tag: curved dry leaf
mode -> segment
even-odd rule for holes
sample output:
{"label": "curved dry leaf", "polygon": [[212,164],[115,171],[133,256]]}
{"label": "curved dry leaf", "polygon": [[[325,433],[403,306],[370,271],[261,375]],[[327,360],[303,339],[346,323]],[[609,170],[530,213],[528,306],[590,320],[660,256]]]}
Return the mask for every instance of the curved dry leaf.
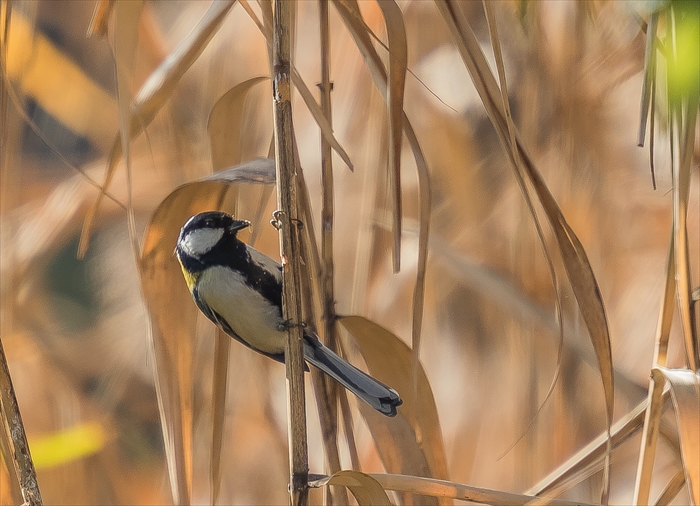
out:
{"label": "curved dry leaf", "polygon": [[[649,383],[648,396],[647,395],[649,406],[646,412],[640,447],[640,451],[635,482],[634,504],[647,504],[649,500],[657,442],[663,409],[663,402],[661,398],[664,382],[657,382],[652,375]],[[672,234],[667,258],[665,282],[655,340],[654,358],[653,363],[659,366],[665,366],[667,362],[667,353],[671,327],[673,319],[675,306],[675,293],[676,285],[674,268],[675,248],[675,242]]]}
{"label": "curved dry leaf", "polygon": [[132,203],[130,128],[130,106],[132,98],[131,93],[138,36],[139,22],[143,6],[143,0],[119,2],[114,9],[114,34],[113,51],[116,67],[119,119],[119,136],[121,144],[121,149],[125,156],[126,163],[127,201],[127,212],[129,236],[133,246],[134,256],[137,257],[139,249]]}
{"label": "curved dry leaf", "polygon": [[[406,32],[402,12],[394,0],[380,0],[378,4],[384,16],[386,25],[389,53],[387,101],[389,123],[388,127],[390,147],[389,152],[389,165],[392,175],[390,188],[394,206],[394,230],[402,231],[401,171],[401,156],[403,133],[403,106],[405,82],[407,63],[407,47]],[[398,273],[400,266],[400,238],[400,234],[395,234],[393,251],[394,271]]]}
{"label": "curved dry leaf", "polygon": [[122,147],[122,152],[128,155],[130,138],[130,109],[132,98],[131,91],[138,37],[139,23],[143,6],[143,0],[119,2],[114,6],[114,32],[113,53],[115,61],[116,71],[119,118],[120,135]]}
{"label": "curved dry leaf", "polygon": [[232,339],[217,328],[214,355],[212,390],[212,443],[210,459],[210,498],[212,504],[219,504],[219,496],[221,488],[221,460],[223,445],[225,418],[225,409],[228,379],[228,366]]}
{"label": "curved dry leaf", "polygon": [[384,489],[404,492],[447,499],[455,499],[479,503],[518,506],[525,504],[537,504],[555,506],[567,506],[582,505],[586,503],[543,498],[530,495],[517,494],[469,486],[443,480],[411,476],[384,474],[370,474]]}
{"label": "curved dry leaf", "polygon": [[[463,13],[454,0],[436,0],[437,7],[448,26],[488,115],[516,171],[522,170],[524,175],[531,183],[554,232],[570,283],[591,339],[597,358],[605,395],[606,414],[608,430],[612,424],[614,401],[614,377],[609,332],[606,313],[598,285],[590,263],[580,241],[565,219],[556,201],[550,192],[520,139],[519,134],[515,131],[516,147],[511,145],[504,107],[496,80],[477,40]],[[521,165],[514,157],[517,152]]]}
{"label": "curved dry leaf", "polygon": [[[390,174],[390,188],[393,211],[393,238],[392,259],[394,272],[398,272],[400,268],[402,206],[400,174],[400,160],[402,133],[402,124],[404,120],[403,99],[407,56],[405,28],[401,11],[392,0],[386,0],[379,2],[386,21],[390,52],[389,72],[385,67],[371,42],[370,29],[363,20],[357,0],[335,0],[335,6],[352,35],[388,108],[388,124],[390,144],[389,154]],[[392,49],[392,42],[396,47]]]}
{"label": "curved dry leaf", "polygon": [[676,415],[686,479],[689,490],[689,495],[695,505],[700,504],[700,446],[700,375],[690,370],[669,369],[662,367],[653,367],[652,376],[656,382],[662,382],[664,377],[670,383],[672,397]]}
{"label": "curved dry leaf", "polygon": [[[557,495],[569,489],[590,475],[600,470],[607,450],[608,435],[605,431],[598,436],[560,465],[547,476],[534,486],[527,490],[525,494],[540,495]],[[611,429],[610,439],[612,448],[616,448],[643,427],[646,411],[648,407],[648,399],[645,399],[635,407],[623,418],[618,421]],[[670,394],[668,390],[664,390],[662,397],[662,403],[666,401]]]}
{"label": "curved dry leaf", "polygon": [[[403,129],[412,151],[416,164],[419,186],[420,225],[417,270],[413,298],[412,321],[412,347],[414,355],[414,362],[413,367],[417,368],[423,312],[430,220],[432,204],[431,197],[431,183],[427,163],[414,130],[404,111],[403,113]],[[351,34],[373,78],[375,85],[387,102],[388,96],[387,83],[388,79],[386,70],[372,42],[369,34],[370,30],[362,19],[357,2],[353,0],[335,0],[334,4]],[[394,244],[397,244],[396,239],[397,234],[401,234],[401,230],[394,230]]]}
{"label": "curved dry leaf", "polygon": [[[215,34],[236,0],[214,1],[208,10],[192,31],[145,81],[132,103],[130,121],[130,135],[132,139],[148,126],[175,88],[180,79],[206,47],[211,37]],[[89,244],[89,236],[105,193],[112,182],[117,165],[122,156],[122,147],[118,137],[113,143],[108,159],[106,172],[100,193],[85,218],[78,249],[79,256],[83,256]]]}
{"label": "curved dry leaf", "polygon": [[417,398],[413,396],[412,356],[411,349],[395,335],[368,319],[358,316],[342,316],[339,321],[353,336],[372,376],[399,391],[404,402],[396,417],[388,418],[377,413],[372,408],[359,403],[360,410],[371,431],[378,450],[387,471],[394,473],[428,476],[443,479],[448,477],[441,430],[433,393],[422,365],[418,370]]}
{"label": "curved dry leaf", "polygon": [[[656,501],[655,506],[665,506],[671,503],[671,502],[678,494],[682,489],[685,482],[685,474],[684,470],[680,470],[669,482]],[[634,503],[637,504],[646,504],[644,503]]]}
{"label": "curved dry leaf", "polygon": [[673,216],[675,256],[675,270],[679,311],[686,349],[687,360],[691,370],[698,370],[700,358],[700,345],[695,315],[693,310],[692,289],[692,277],[687,220],[689,205],[690,179],[694,149],[698,103],[698,95],[689,98],[685,105],[673,107],[671,111],[671,128],[679,140],[672,143],[673,179]]}
{"label": "curved dry leaf", "polygon": [[144,299],[149,312],[155,359],[156,383],[171,484],[181,486],[173,489],[175,503],[186,502],[188,487],[183,487],[192,480],[186,473],[191,456],[192,418],[192,371],[193,349],[198,311],[182,279],[179,265],[173,253],[180,228],[191,215],[207,210],[233,208],[230,195],[237,184],[247,183],[266,185],[274,183],[274,160],[260,159],[182,186],[173,191],[157,208],[146,230],[140,261]]}
{"label": "curved dry leaf", "polygon": [[387,506],[392,505],[385,491],[375,478],[362,472],[351,470],[344,470],[336,473],[329,477],[325,477],[319,480],[311,481],[309,485],[315,488],[330,485],[343,486],[349,489],[357,501],[360,506],[368,505]]}
{"label": "curved dry leaf", "polygon": [[244,102],[248,92],[257,84],[270,79],[266,76],[260,76],[243,81],[226,92],[214,105],[209,116],[207,126],[210,142],[213,167],[215,171],[237,164],[241,162],[240,135]]}
{"label": "curved dry leaf", "polygon": [[295,67],[292,67],[292,72],[291,76],[293,85],[300,94],[309,111],[319,127],[324,138],[338,154],[351,171],[354,171],[354,167],[349,156],[342,146],[336,138],[333,132],[332,126],[326,118],[321,108],[316,101]]}

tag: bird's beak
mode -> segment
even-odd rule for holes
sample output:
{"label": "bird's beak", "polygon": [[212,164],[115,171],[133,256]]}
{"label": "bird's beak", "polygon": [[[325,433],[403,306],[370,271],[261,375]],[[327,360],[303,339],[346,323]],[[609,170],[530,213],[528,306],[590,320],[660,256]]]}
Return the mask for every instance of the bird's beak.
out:
{"label": "bird's beak", "polygon": [[249,227],[251,223],[247,220],[234,220],[232,224],[232,225],[229,226],[228,230],[232,232],[240,230]]}

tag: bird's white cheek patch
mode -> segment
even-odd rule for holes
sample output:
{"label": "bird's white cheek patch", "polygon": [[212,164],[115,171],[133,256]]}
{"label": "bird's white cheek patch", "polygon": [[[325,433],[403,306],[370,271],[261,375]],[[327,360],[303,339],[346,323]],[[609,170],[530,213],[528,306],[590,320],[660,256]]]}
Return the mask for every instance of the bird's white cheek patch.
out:
{"label": "bird's white cheek patch", "polygon": [[193,230],[186,235],[183,241],[182,246],[186,253],[194,257],[198,257],[206,253],[220,241],[224,233],[223,229],[219,228],[204,228],[202,229]]}

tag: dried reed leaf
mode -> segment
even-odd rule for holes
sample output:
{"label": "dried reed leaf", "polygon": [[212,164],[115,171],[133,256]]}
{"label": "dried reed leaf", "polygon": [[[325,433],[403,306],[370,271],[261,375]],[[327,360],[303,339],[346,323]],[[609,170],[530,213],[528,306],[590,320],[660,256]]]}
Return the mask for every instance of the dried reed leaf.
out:
{"label": "dried reed leaf", "polygon": [[[648,400],[645,399],[624,417],[614,424],[608,436],[607,431],[599,435],[584,447],[560,465],[547,476],[534,486],[527,490],[525,494],[540,495],[555,495],[571,487],[602,468],[604,458],[607,451],[607,443],[609,439],[613,450],[634,434],[642,427],[646,411],[648,407]],[[663,403],[667,400],[670,394],[667,388],[662,395]],[[591,474],[586,474],[589,470]]]}
{"label": "dried reed leaf", "polygon": [[143,6],[143,0],[125,2],[119,2],[114,9],[114,33],[113,51],[116,69],[119,119],[119,137],[126,164],[127,204],[127,219],[130,238],[134,253],[134,259],[138,258],[139,248],[132,202],[131,166],[130,107],[132,99],[131,93],[138,37],[139,23]]}
{"label": "dried reed leaf", "polygon": [[692,299],[692,274],[691,270],[687,218],[689,205],[690,179],[693,157],[698,104],[697,94],[688,99],[684,106],[676,105],[672,107],[672,133],[671,138],[672,146],[673,198],[673,213],[676,284],[680,316],[686,348],[686,356],[690,369],[697,371],[700,366],[700,347],[694,303]]}
{"label": "dried reed leaf", "polygon": [[652,375],[656,381],[662,383],[664,378],[670,383],[679,434],[686,480],[690,497],[695,505],[700,504],[700,447],[700,389],[700,375],[690,370],[668,369],[661,367],[653,367]]}
{"label": "dried reed leaf", "polygon": [[390,181],[390,189],[394,212],[393,216],[394,244],[392,252],[394,272],[398,272],[400,268],[400,245],[402,225],[401,170],[401,157],[403,133],[403,104],[406,72],[407,66],[407,48],[406,31],[402,12],[394,0],[380,0],[378,4],[385,19],[389,52],[388,79],[387,93],[389,148],[389,169],[391,174]]}
{"label": "dried reed leaf", "polygon": [[604,305],[596,279],[584,249],[575,233],[568,224],[558,205],[535,166],[516,131],[515,134],[517,146],[510,146],[510,137],[498,86],[480,46],[459,5],[452,0],[436,0],[437,7],[448,26],[488,115],[516,171],[520,166],[512,155],[516,152],[520,158],[524,174],[532,185],[543,209],[554,232],[570,282],[593,345],[597,358],[605,395],[606,417],[608,431],[612,423],[614,400],[614,378],[609,333]]}
{"label": "dried reed leaf", "polygon": [[[236,0],[224,0],[212,3],[208,10],[192,31],[158,67],[149,77],[142,86],[131,105],[130,133],[132,140],[148,126],[165,102],[171,95],[182,76],[206,47],[211,37],[215,34]],[[108,157],[106,172],[102,188],[85,219],[78,249],[79,256],[83,257],[89,244],[89,236],[101,204],[102,198],[112,182],[117,165],[122,156],[121,142],[116,138]]]}
{"label": "dried reed leaf", "polygon": [[229,202],[228,195],[234,185],[245,183],[264,185],[274,184],[274,161],[261,159],[213,175],[196,182],[186,184],[173,191],[157,208],[146,230],[141,256],[142,285],[145,301],[149,312],[154,351],[157,390],[174,502],[188,502],[190,477],[186,472],[191,461],[192,413],[192,368],[193,346],[198,311],[183,281],[179,266],[173,252],[180,228],[189,217],[201,211],[220,209]]}
{"label": "dried reed leaf", "polygon": [[368,505],[369,506],[375,505],[379,506],[384,505],[389,506],[392,504],[382,487],[375,478],[370,475],[358,471],[350,470],[344,470],[336,473],[329,477],[325,477],[317,480],[310,481],[308,486],[316,488],[330,485],[343,486],[349,489],[357,501],[360,506]]}
{"label": "dried reed leaf", "polygon": [[349,156],[335,136],[331,125],[324,115],[321,108],[316,101],[295,67],[292,66],[292,82],[295,88],[300,94],[309,111],[312,115],[320,130],[323,137],[338,154],[351,171],[354,171],[354,166]]}
{"label": "dried reed leaf", "polygon": [[228,380],[228,366],[232,339],[219,329],[217,329],[214,356],[212,390],[212,442],[210,460],[210,499],[212,504],[218,504],[221,487],[221,460],[223,448],[223,440],[225,420],[226,399]]}
{"label": "dried reed leaf", "polygon": [[132,84],[136,52],[138,41],[139,20],[143,6],[143,0],[123,2],[117,3],[114,9],[114,20],[113,52],[116,70],[117,90],[117,99],[119,115],[119,131],[122,150],[125,157],[129,158],[130,144],[130,125],[131,119],[130,110],[132,98]]}
{"label": "dried reed leaf", "polygon": [[[417,397],[410,395],[403,395],[404,402],[396,417],[389,419],[375,412],[372,408],[359,404],[360,410],[371,431],[378,450],[387,471],[394,473],[427,476],[443,479],[447,478],[447,468],[439,420],[432,390],[424,370],[419,365]],[[339,318],[339,323],[348,330],[355,340],[371,374],[381,381],[395,388],[399,393],[413,391],[412,360],[411,349],[392,333],[373,322],[360,316],[347,316]]]}
{"label": "dried reed leaf", "polygon": [[[662,395],[664,382],[657,382],[652,375],[649,382],[648,399],[648,407],[646,411],[635,485],[634,504],[648,504],[657,442],[663,406]],[[676,285],[674,267],[674,240],[672,235],[667,259],[665,288],[663,293],[657,331],[654,358],[654,365],[665,366],[667,361],[667,352],[671,326],[674,314]]]}
{"label": "dried reed leaf", "polygon": [[[675,498],[682,489],[685,482],[685,470],[680,470],[669,482],[657,500],[654,506],[667,506]],[[634,503],[638,505],[643,503]]]}
{"label": "dried reed leaf", "polygon": [[[364,23],[357,0],[336,0],[334,3],[360,51],[378,89],[383,97],[388,109],[389,121],[389,135],[391,146],[389,154],[391,176],[390,185],[393,224],[392,231],[393,238],[392,259],[394,272],[398,272],[400,268],[401,231],[402,209],[400,179],[400,161],[398,166],[396,148],[400,149],[398,157],[400,159],[401,132],[394,130],[398,125],[392,121],[397,113],[396,109],[398,100],[401,99],[401,113],[403,117],[402,103],[403,99],[403,82],[400,92],[397,88],[400,83],[400,71],[395,68],[396,63],[405,63],[407,59],[399,60],[390,57],[390,71],[399,72],[396,76],[392,75],[394,83],[390,82],[388,73],[373,45],[370,37],[371,29]],[[393,36],[400,49],[401,43],[401,29],[397,25],[403,22],[397,22],[397,15],[394,8],[384,4],[382,10],[386,9],[390,14]],[[403,77],[405,82],[405,66],[404,64]],[[404,28],[404,44],[405,42],[405,26]]]}
{"label": "dried reed leaf", "polygon": [[[294,86],[300,95],[319,128],[323,139],[331,145],[351,171],[354,171],[354,166],[348,154],[334,135],[331,123],[325,116],[322,109],[313,97],[313,95],[292,63],[291,70],[291,79]],[[272,17],[271,4],[268,2],[260,2],[261,9],[263,14],[264,24],[259,20],[246,1],[241,2],[246,12],[256,25],[266,39],[268,46],[272,46],[271,15]]]}
{"label": "dried reed leaf", "polygon": [[190,33],[180,43],[175,49],[146,80],[136,96],[132,108],[132,113],[141,130],[150,123],[165,102],[169,98],[178,82],[207,46],[210,40],[216,33],[229,12],[237,0],[220,0],[212,3],[207,11]]}
{"label": "dried reed leaf", "polygon": [[501,97],[509,139],[509,146],[512,150],[511,155],[516,167],[515,173],[517,182],[534,223],[538,239],[542,248],[549,274],[555,294],[555,315],[559,338],[558,342],[555,372],[551,380],[547,393],[530,419],[527,425],[518,438],[503,452],[501,456],[507,454],[525,435],[539,415],[553,392],[561,372],[562,356],[564,344],[564,330],[561,303],[561,295],[554,265],[548,249],[541,223],[538,216],[523,176],[523,170],[516,146],[515,129],[510,107],[505,70],[495,15],[492,4],[484,0],[483,6],[488,25],[499,78]]}
{"label": "dried reed leaf", "polygon": [[[431,197],[431,185],[427,162],[417,137],[404,111],[403,116],[403,129],[412,151],[416,163],[419,185],[420,226],[419,235],[418,258],[416,273],[416,280],[413,296],[412,321],[412,339],[414,380],[417,374],[423,314],[428,245],[432,204]],[[356,0],[335,0],[334,4],[351,34],[362,55],[377,88],[387,103],[387,73],[381,60],[371,41],[369,27],[363,22]]]}
{"label": "dried reed leaf", "polygon": [[216,101],[210,113],[207,125],[211,148],[212,165],[215,171],[221,170],[226,167],[235,165],[241,162],[240,135],[242,127],[242,118],[244,102],[248,92],[257,84],[270,79],[266,76],[260,76],[245,80],[232,88]]}
{"label": "dried reed leaf", "polygon": [[370,474],[385,490],[392,490],[447,499],[456,499],[478,503],[519,506],[525,504],[559,506],[585,505],[586,503],[543,498],[530,495],[517,494],[469,486],[447,481],[423,477],[386,474]]}
{"label": "dried reed leaf", "polygon": [[14,11],[12,16],[6,43],[6,74],[12,82],[16,82],[20,90],[35,101],[58,121],[76,134],[85,137],[97,146],[107,149],[117,129],[117,106],[112,96],[87,75],[83,71],[79,66],[62,52],[45,36],[35,33],[29,20],[18,11]]}

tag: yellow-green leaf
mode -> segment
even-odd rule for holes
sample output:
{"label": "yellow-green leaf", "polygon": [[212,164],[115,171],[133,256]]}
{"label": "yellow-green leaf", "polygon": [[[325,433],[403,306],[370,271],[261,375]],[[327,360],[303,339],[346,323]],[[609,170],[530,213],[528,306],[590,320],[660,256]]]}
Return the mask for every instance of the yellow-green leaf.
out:
{"label": "yellow-green leaf", "polygon": [[33,462],[37,469],[45,469],[55,467],[93,455],[101,451],[104,447],[108,438],[103,426],[98,422],[86,422],[42,436],[29,438],[29,444]]}

